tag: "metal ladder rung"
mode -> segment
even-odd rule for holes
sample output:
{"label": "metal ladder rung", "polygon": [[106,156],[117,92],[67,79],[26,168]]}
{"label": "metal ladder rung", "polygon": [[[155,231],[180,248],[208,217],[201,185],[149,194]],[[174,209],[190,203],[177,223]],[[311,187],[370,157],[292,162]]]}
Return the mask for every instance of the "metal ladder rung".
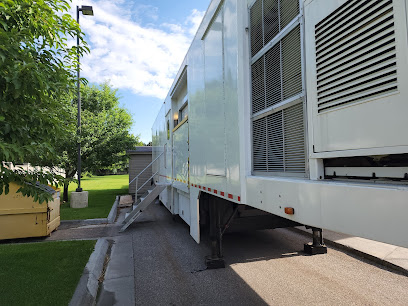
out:
{"label": "metal ladder rung", "polygon": [[156,185],[154,189],[149,192],[147,196],[143,198],[140,198],[140,202],[136,205],[132,206],[133,210],[129,212],[126,216],[121,229],[120,228],[120,232],[122,232],[127,229],[128,226],[135,221],[148,206],[153,203],[155,199],[166,187],[166,185]]}

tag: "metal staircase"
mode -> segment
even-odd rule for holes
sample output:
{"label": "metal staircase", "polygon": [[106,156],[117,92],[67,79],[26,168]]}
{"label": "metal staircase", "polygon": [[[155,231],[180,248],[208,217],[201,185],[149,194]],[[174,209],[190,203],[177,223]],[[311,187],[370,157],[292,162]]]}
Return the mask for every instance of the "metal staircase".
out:
{"label": "metal staircase", "polygon": [[153,189],[149,190],[148,189],[148,193],[145,197],[141,197],[139,201],[135,203],[132,207],[132,212],[128,213],[124,221],[123,220],[123,225],[119,232],[121,232],[125,231],[141,214],[159,195],[169,184],[159,184],[159,183],[155,185]]}
{"label": "metal staircase", "polygon": [[125,231],[141,214],[151,203],[153,203],[156,198],[166,187],[171,184],[165,183],[157,183],[151,187],[148,192],[139,199],[138,198],[138,192],[153,178],[157,175],[159,171],[157,171],[138,188],[138,183],[139,177],[157,161],[162,156],[164,152],[162,152],[143,170],[133,179],[130,181],[129,185],[136,180],[135,201],[130,212],[126,214],[125,220],[123,221],[123,225],[119,232]]}

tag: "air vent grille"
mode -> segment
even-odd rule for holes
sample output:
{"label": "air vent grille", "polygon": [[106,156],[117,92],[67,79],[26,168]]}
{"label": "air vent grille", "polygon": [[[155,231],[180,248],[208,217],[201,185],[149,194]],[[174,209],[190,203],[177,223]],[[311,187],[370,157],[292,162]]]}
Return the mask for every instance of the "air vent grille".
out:
{"label": "air vent grille", "polygon": [[300,27],[298,26],[282,39],[282,78],[283,100],[287,99],[295,95],[300,93],[302,90],[301,65],[301,55],[300,32]]}
{"label": "air vent grille", "polygon": [[264,0],[264,7],[263,14],[264,22],[265,40],[265,44],[271,40],[278,34],[280,30],[279,23],[279,7],[278,0]]}
{"label": "air vent grille", "polygon": [[318,109],[319,113],[344,106],[369,100],[394,92],[398,91],[397,78],[394,21],[392,0],[352,0],[347,2],[315,26],[316,52],[317,77]]}
{"label": "air vent grille", "polygon": [[269,42],[275,37],[299,14],[299,0],[257,0],[250,9],[251,39],[251,53],[253,57]]}
{"label": "air vent grille", "polygon": [[304,108],[302,70],[302,56],[300,19],[299,0],[256,0],[250,10],[251,56],[252,106],[252,139],[253,167],[254,175],[263,175],[268,174],[277,176],[285,175],[305,177],[306,162]]}
{"label": "air vent grille", "polygon": [[299,13],[299,0],[280,0],[280,28],[281,30],[287,26]]}
{"label": "air vent grille", "polygon": [[270,49],[259,59],[252,65],[252,113],[254,114],[267,108],[283,101],[302,92],[301,57],[300,30],[300,26],[297,26],[279,42]]}
{"label": "air vent grille", "polygon": [[251,74],[252,72],[252,104],[253,112],[257,112],[263,110],[265,107],[265,85],[264,62],[264,58],[262,57],[252,65]]}
{"label": "air vent grille", "polygon": [[253,121],[253,164],[254,171],[276,173],[305,173],[305,143],[303,109],[303,104],[299,103],[295,105],[262,118]]}
{"label": "air vent grille", "polygon": [[263,33],[262,10],[262,6],[263,4],[261,0],[257,0],[254,4],[250,10],[250,14],[251,34],[251,52],[253,56],[255,54],[262,49],[264,45],[263,38],[264,34]]}

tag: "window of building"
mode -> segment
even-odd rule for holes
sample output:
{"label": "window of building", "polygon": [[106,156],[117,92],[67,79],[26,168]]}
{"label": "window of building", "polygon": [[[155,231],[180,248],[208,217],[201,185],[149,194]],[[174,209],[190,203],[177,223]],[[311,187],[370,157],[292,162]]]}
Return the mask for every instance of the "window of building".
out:
{"label": "window of building", "polygon": [[179,122],[183,121],[188,115],[188,102],[186,101],[180,109],[179,112]]}

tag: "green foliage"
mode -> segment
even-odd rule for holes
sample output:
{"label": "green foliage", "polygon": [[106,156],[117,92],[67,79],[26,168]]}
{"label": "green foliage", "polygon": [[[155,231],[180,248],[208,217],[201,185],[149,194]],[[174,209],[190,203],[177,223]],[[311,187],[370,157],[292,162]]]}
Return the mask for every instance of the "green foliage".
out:
{"label": "green foliage", "polygon": [[[128,159],[125,153],[127,149],[130,149],[140,144],[139,138],[129,133],[129,131],[133,123],[130,113],[124,108],[120,106],[117,94],[117,90],[111,88],[107,82],[98,86],[81,86],[81,130],[82,172],[97,173],[102,170],[117,167],[126,167]],[[59,166],[65,169],[66,177],[71,177],[77,172],[77,143],[73,141],[76,136],[76,120],[77,112],[76,98],[75,94],[72,98],[70,115],[67,126],[68,133],[65,135],[64,140],[59,142],[60,161]]]}
{"label": "green foliage", "polygon": [[[68,1],[60,0],[5,0],[0,3],[0,147],[0,160],[14,163],[29,162],[36,165],[40,165],[46,161],[53,160],[57,155],[54,148],[58,139],[65,134],[65,125],[62,120],[69,110],[65,106],[61,106],[60,100],[75,84],[75,78],[77,59],[77,54],[81,55],[89,50],[83,40],[83,34],[75,20],[65,13],[69,8]],[[25,183],[35,179],[42,183],[63,184],[62,178],[54,174],[28,173],[22,170],[16,171],[10,171],[1,163],[0,168],[0,191],[8,192],[8,182],[15,181],[22,184],[21,193],[28,196],[35,195],[41,200],[48,199],[46,194],[40,195],[41,191]],[[67,37],[76,37],[77,33],[83,45],[78,48],[67,45]]]}

